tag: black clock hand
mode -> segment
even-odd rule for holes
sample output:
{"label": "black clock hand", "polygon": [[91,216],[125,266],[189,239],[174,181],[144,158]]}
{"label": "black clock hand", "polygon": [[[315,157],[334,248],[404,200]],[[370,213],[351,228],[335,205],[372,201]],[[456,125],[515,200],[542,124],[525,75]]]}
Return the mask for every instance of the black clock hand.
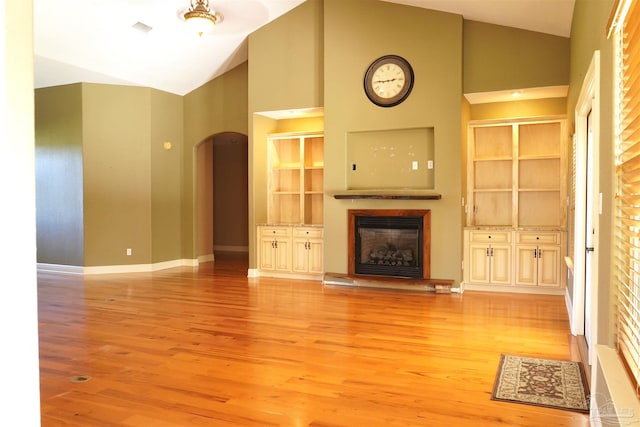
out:
{"label": "black clock hand", "polygon": [[374,83],[383,83],[392,82],[396,80],[396,78],[392,78],[394,79],[384,80],[380,80],[372,82]]}

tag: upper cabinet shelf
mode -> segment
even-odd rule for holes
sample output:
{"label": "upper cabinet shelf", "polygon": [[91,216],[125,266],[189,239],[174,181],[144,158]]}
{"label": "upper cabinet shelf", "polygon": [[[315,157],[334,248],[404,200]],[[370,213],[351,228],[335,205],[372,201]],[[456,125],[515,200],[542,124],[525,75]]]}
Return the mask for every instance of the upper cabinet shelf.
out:
{"label": "upper cabinet shelf", "polygon": [[270,224],[294,224],[319,225],[323,223],[323,195],[324,136],[322,132],[304,132],[302,133],[291,133],[273,134],[268,136],[268,166],[269,170],[268,183],[268,220]]}
{"label": "upper cabinet shelf", "polygon": [[567,176],[566,153],[566,122],[563,117],[499,122],[470,122],[468,134],[469,139],[468,150],[469,166],[468,171],[467,226],[546,227],[566,227],[566,180]]}

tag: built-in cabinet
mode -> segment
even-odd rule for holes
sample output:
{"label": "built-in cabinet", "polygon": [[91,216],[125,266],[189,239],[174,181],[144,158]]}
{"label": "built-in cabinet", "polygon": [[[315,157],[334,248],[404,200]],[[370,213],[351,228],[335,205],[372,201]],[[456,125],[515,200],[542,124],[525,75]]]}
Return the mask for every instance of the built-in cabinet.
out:
{"label": "built-in cabinet", "polygon": [[292,271],[296,273],[300,273],[323,274],[323,230],[319,228],[293,227],[293,256]]}
{"label": "built-in cabinet", "polygon": [[293,276],[297,275],[303,278],[320,278],[323,273],[323,228],[318,226],[262,225],[258,227],[258,238],[259,242],[258,249],[259,269],[262,276]]}
{"label": "built-in cabinet", "polygon": [[524,231],[516,233],[517,241],[515,246],[516,266],[517,267],[515,281],[515,285],[532,286],[543,286],[558,288],[561,284],[561,276],[563,259],[561,254],[562,248],[560,232],[534,232]]}
{"label": "built-in cabinet", "polygon": [[258,228],[260,269],[265,271],[280,272],[287,272],[291,271],[292,259],[291,260],[292,248],[292,231],[291,227],[286,227],[267,226]]}
{"label": "built-in cabinet", "polygon": [[258,255],[260,275],[308,278],[321,278],[324,270],[323,263],[323,229],[324,135],[320,132],[303,132],[301,133],[282,133],[269,135],[267,139],[268,151],[268,180],[267,184],[268,202],[268,224],[258,225]]}
{"label": "built-in cabinet", "polygon": [[310,133],[295,133],[273,134],[268,137],[268,220],[269,224],[310,224],[319,225],[323,224],[324,140],[322,133],[312,132]]}
{"label": "built-in cabinet", "polygon": [[500,284],[509,285],[512,281],[512,247],[511,232],[470,231],[468,236],[469,246],[469,277],[471,282],[485,284]]}
{"label": "built-in cabinet", "polygon": [[552,117],[506,121],[477,121],[469,123],[468,142],[467,198],[465,202],[466,220],[463,263],[464,271],[463,289],[508,290],[525,292],[560,293],[564,285],[564,266],[567,208],[566,121],[562,118]]}

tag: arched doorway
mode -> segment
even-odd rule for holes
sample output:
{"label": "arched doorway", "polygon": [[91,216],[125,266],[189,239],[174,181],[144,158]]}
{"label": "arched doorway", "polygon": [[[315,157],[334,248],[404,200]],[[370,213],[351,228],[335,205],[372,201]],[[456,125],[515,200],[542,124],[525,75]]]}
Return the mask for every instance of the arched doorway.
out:
{"label": "arched doorway", "polygon": [[196,157],[196,171],[197,241],[197,255],[199,262],[213,261],[216,252],[225,252],[248,253],[248,136],[243,134],[234,132],[223,132],[211,136],[197,146]]}

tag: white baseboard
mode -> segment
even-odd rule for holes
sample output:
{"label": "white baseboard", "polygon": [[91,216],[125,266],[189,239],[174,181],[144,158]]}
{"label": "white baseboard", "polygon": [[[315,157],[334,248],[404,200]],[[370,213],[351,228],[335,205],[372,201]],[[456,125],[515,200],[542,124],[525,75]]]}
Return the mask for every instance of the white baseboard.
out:
{"label": "white baseboard", "polygon": [[260,277],[260,274],[258,269],[254,268],[249,268],[247,273],[247,277],[250,278],[256,278]]}
{"label": "white baseboard", "polygon": [[49,272],[69,274],[84,274],[84,267],[80,266],[61,265],[55,264],[41,263],[37,263],[37,272]]}
{"label": "white baseboard", "polygon": [[209,254],[203,255],[198,256],[198,262],[200,263],[211,262],[215,260],[215,257],[213,253]]}
{"label": "white baseboard", "polygon": [[533,286],[530,287],[505,285],[489,284],[461,283],[461,288],[462,292],[471,291],[496,292],[528,294],[547,295],[565,295],[565,288],[549,288]]}
{"label": "white baseboard", "polygon": [[127,273],[146,272],[150,272],[162,270],[170,268],[181,267],[197,267],[199,263],[198,259],[180,259],[150,264],[111,265],[109,266],[73,266],[52,264],[40,263],[37,264],[37,270],[40,272],[51,272],[71,274],[82,274],[86,275],[101,274]]}
{"label": "white baseboard", "polygon": [[567,288],[566,287],[565,296],[565,301],[568,317],[569,319],[570,329],[573,335],[577,335],[575,332],[574,326],[575,320],[573,317],[573,302],[569,293],[569,289]]}

